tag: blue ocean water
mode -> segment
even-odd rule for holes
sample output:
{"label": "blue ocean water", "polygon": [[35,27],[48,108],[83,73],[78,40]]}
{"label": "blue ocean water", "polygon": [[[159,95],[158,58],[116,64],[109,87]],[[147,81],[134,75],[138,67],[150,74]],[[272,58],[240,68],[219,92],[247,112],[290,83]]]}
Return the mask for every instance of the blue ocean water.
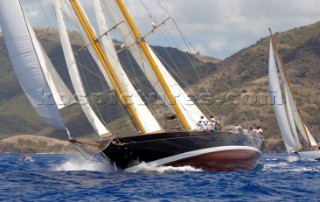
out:
{"label": "blue ocean water", "polygon": [[80,155],[32,154],[32,161],[19,161],[20,154],[0,154],[0,201],[301,201],[305,200],[312,201],[319,201],[320,193],[320,161],[297,161],[284,154],[264,154],[256,170],[243,172],[206,172],[188,167],[175,168],[169,167],[154,168],[143,165],[132,173],[124,172],[113,172],[112,166],[102,163],[98,160],[86,160]]}

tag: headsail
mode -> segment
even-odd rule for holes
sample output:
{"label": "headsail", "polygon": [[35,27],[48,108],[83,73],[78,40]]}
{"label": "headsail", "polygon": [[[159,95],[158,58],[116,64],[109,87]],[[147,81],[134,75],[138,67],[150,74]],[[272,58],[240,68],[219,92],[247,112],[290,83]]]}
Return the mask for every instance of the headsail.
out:
{"label": "headsail", "polygon": [[[47,57],[40,47],[42,47],[36,39],[31,26],[27,26],[27,21],[20,4],[19,0],[11,0],[9,1],[0,1],[0,25],[2,30],[5,43],[17,78],[23,90],[29,101],[36,111],[38,115],[45,124],[60,129],[65,129],[65,125],[59,112],[58,107],[52,93],[51,87],[56,84],[53,82],[46,81],[45,73],[49,75],[53,72],[48,69],[53,67],[48,65],[45,70],[43,69],[45,64],[49,64],[43,61]],[[59,89],[59,87],[55,85],[55,89]],[[42,53],[42,57],[38,55]]]}
{"label": "headsail", "polygon": [[63,10],[60,0],[55,0],[54,5],[55,3],[55,11],[58,24],[59,33],[62,46],[67,65],[68,71],[78,99],[80,105],[86,116],[97,134],[101,136],[105,136],[111,133],[107,129],[102,123],[97,116],[91,107],[86,96],[86,94],[79,71],[77,65],[73,52],[70,41],[63,15],[62,8]]}
{"label": "headsail", "polygon": [[[52,95],[59,110],[74,103],[75,101],[73,96],[60,77],[56,71],[53,65],[41,44],[40,43],[27,17],[25,17],[26,23],[37,55],[44,75],[52,93]],[[44,96],[46,96],[45,93]]]}

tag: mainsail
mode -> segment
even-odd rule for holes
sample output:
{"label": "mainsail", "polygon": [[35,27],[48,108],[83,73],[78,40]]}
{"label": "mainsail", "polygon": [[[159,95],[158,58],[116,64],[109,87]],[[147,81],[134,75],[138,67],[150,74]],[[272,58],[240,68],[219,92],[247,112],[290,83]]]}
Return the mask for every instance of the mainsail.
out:
{"label": "mainsail", "polygon": [[[288,152],[301,150],[301,146],[297,132],[297,128],[307,142],[312,146],[317,146],[317,144],[310,132],[308,128],[307,128],[295,103],[295,99],[286,73],[280,56],[278,51],[275,46],[275,45],[272,35],[270,40],[269,65],[269,83],[271,96],[274,103],[273,103],[276,116],[281,132],[283,138]],[[280,83],[281,82],[284,91],[285,99],[282,98],[282,93]],[[278,75],[278,70],[280,75],[280,81]]]}
{"label": "mainsail", "polygon": [[294,138],[294,137],[290,128],[289,121],[287,116],[285,107],[283,103],[281,88],[277,71],[277,68],[275,58],[275,53],[274,51],[272,42],[270,40],[269,59],[269,71],[268,69],[269,77],[269,83],[270,93],[272,100],[276,117],[276,118],[278,122],[283,139],[288,152],[292,152],[297,150],[301,147],[296,143],[299,141]]}
{"label": "mainsail", "polygon": [[[72,98],[71,94],[53,68],[53,66],[47,56],[36,37],[32,28],[29,24],[20,4],[19,0],[11,0],[9,1],[0,1],[0,25],[2,30],[5,43],[18,80],[23,90],[29,101],[43,122],[48,125],[60,129],[65,129],[64,123],[59,111],[60,108],[72,103],[70,100]],[[64,98],[70,98],[64,100],[61,96],[62,94]]]}
{"label": "mainsail", "polygon": [[105,136],[111,133],[107,129],[102,123],[97,116],[91,107],[86,96],[86,93],[82,81],[72,49],[64,18],[62,10],[63,10],[60,0],[55,0],[54,5],[55,3],[55,11],[58,24],[58,28],[61,42],[64,54],[66,61],[69,74],[78,99],[79,103],[87,118],[93,127],[96,132],[99,136]]}
{"label": "mainsail", "polygon": [[155,132],[162,130],[159,124],[155,118],[145,104],[135,89],[124,71],[122,66],[117,55],[112,39],[109,33],[108,34],[109,29],[104,16],[101,6],[100,0],[94,0],[94,4],[95,14],[97,19],[99,30],[97,33],[100,35],[99,40],[102,44],[104,50],[106,54],[109,59],[110,63],[113,67],[116,75],[118,76],[119,80],[125,91],[127,95],[141,122],[147,133]]}
{"label": "mainsail", "polygon": [[[184,91],[169,73],[165,67],[160,60],[149,46],[144,42],[142,37],[137,37],[137,30],[136,30],[132,20],[131,21],[131,27],[128,21],[129,16],[124,14],[128,14],[124,7],[120,8],[122,2],[117,0],[104,0],[105,6],[114,24],[118,25],[117,28],[125,43],[128,49],[131,53],[144,74],[147,78],[150,83],[166,104],[177,113],[181,123],[183,118],[186,122],[181,124],[188,130],[193,130],[197,128],[197,122],[199,118],[203,113],[200,110],[190,99]],[[159,79],[157,75],[152,68],[153,64],[157,70],[158,69],[164,80],[164,85]],[[149,53],[151,58],[148,57],[138,44],[145,43],[146,49],[145,51]],[[168,86],[168,91],[164,90],[164,86]],[[170,96],[174,96],[174,101],[170,100]],[[182,118],[178,113],[182,112]]]}
{"label": "mainsail", "polygon": [[145,116],[142,114],[139,115],[130,98],[127,91],[125,90],[125,86],[128,86],[128,83],[124,83],[119,77],[119,72],[121,75],[122,71],[118,72],[113,65],[110,59],[106,54],[104,49],[102,45],[98,39],[94,30],[87,18],[81,6],[77,0],[70,0],[71,5],[76,16],[81,26],[84,31],[87,38],[89,40],[94,52],[99,59],[104,68],[104,69],[108,76],[116,93],[122,104],[124,104],[129,113],[129,115],[133,118],[134,122],[133,122],[139,131],[144,134],[149,132],[148,130],[152,131],[160,129],[160,126],[156,123],[155,128],[154,126],[150,127],[145,127],[144,124],[148,124],[147,122],[143,122],[143,119],[139,118]]}

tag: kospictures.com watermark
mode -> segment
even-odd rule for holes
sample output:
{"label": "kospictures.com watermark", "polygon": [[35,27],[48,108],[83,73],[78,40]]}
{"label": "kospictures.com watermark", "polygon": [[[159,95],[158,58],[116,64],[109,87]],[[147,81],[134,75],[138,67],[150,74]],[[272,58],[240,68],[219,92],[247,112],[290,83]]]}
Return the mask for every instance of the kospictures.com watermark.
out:
{"label": "kospictures.com watermark", "polygon": [[[175,103],[171,103],[171,105],[175,105],[179,102],[184,105],[192,105],[196,104],[207,105],[274,105],[272,104],[283,105],[282,97],[276,92],[266,93],[246,93],[227,93],[222,96],[216,96],[211,93],[190,93],[183,95],[179,94],[177,95],[173,95],[176,101]],[[91,93],[90,96],[77,94],[73,95],[61,93],[58,96],[60,97],[60,101],[54,100],[52,93],[45,93],[40,88],[37,92],[37,97],[36,97],[38,105],[66,105],[71,104],[77,102],[82,105],[87,104],[89,101],[93,106],[110,105],[115,105],[123,103],[117,94],[114,92],[106,94],[107,93]],[[125,104],[128,105],[136,104],[139,105],[146,105],[144,104],[153,105],[163,105],[164,101],[162,100],[167,100],[165,94],[147,93],[149,94],[144,93],[134,94],[127,93],[125,94],[121,94],[122,100],[126,100]]]}

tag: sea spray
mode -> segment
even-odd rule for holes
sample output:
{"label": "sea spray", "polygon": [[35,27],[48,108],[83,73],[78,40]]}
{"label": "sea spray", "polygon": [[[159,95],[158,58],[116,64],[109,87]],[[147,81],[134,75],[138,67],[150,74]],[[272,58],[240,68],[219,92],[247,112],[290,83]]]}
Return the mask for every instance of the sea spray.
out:
{"label": "sea spray", "polygon": [[75,159],[69,159],[64,162],[63,162],[60,164],[55,166],[54,170],[57,171],[89,171],[108,172],[115,172],[111,169],[112,167],[109,162],[105,162],[97,160],[90,160],[83,158],[77,158]]}

